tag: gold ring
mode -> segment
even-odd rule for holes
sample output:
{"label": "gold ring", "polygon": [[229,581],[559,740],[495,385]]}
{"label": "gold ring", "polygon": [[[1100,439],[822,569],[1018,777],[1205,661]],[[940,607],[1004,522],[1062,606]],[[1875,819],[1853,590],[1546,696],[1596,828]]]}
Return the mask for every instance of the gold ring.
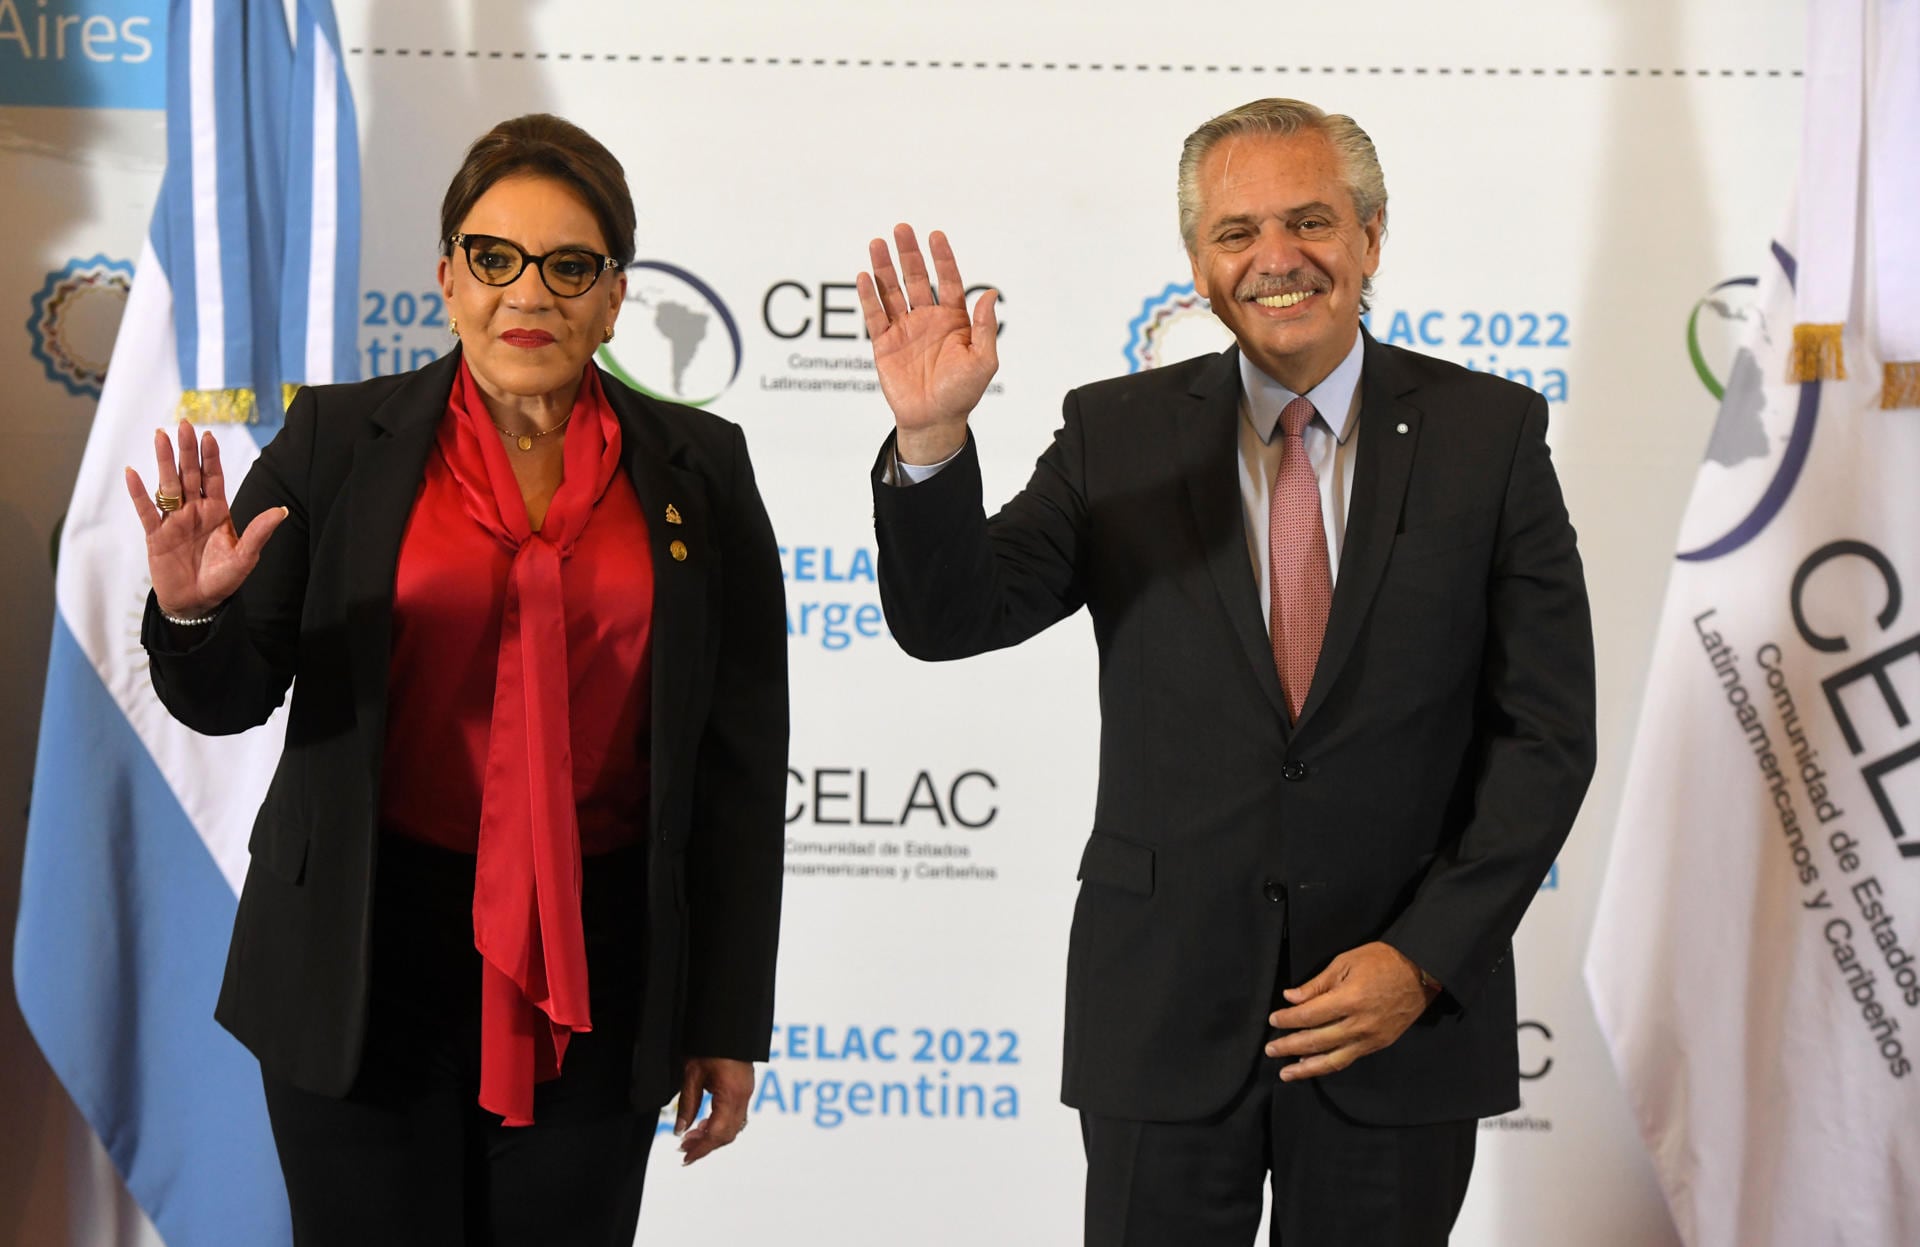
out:
{"label": "gold ring", "polygon": [[170,495],[162,491],[156,491],[153,497],[157,509],[163,513],[169,513],[180,510],[184,504],[184,495]]}

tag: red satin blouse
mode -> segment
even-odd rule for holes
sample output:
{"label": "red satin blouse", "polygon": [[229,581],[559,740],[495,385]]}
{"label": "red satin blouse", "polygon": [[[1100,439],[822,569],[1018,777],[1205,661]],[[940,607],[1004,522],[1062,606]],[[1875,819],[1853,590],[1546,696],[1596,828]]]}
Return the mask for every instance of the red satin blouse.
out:
{"label": "red satin blouse", "polygon": [[[590,1029],[579,905],[579,857],[633,842],[645,832],[649,794],[651,565],[648,525],[620,461],[620,426],[588,367],[566,431],[564,479],[538,532],[532,532],[508,456],[463,361],[403,539],[396,577],[380,814],[386,829],[452,850],[476,853],[475,934],[483,959],[481,1104],[516,1125],[531,1122],[533,1083],[558,1075],[570,1033]],[[571,790],[546,780],[568,774]]]}

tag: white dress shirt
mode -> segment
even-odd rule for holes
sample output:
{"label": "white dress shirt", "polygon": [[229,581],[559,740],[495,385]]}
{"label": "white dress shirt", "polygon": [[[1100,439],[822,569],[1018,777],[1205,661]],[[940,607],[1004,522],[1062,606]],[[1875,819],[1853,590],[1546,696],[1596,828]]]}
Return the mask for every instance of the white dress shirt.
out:
{"label": "white dress shirt", "polygon": [[[1240,357],[1241,389],[1237,471],[1248,551],[1263,617],[1271,631],[1268,549],[1271,493],[1283,455],[1284,438],[1278,435],[1279,412],[1297,395],[1258,369],[1243,353]],[[1330,563],[1331,584],[1337,581],[1350,500],[1357,434],[1364,336],[1356,333],[1354,345],[1340,364],[1305,396],[1314,406],[1317,414],[1303,431],[1302,440],[1316,477]],[[931,478],[957,457],[958,453],[934,465],[911,465],[894,458],[884,479],[889,484],[908,486]]]}

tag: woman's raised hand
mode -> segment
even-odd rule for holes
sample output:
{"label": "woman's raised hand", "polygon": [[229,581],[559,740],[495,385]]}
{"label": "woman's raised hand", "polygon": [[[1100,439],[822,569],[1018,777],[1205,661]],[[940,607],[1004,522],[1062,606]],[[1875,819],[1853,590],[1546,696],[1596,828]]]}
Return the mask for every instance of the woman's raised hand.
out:
{"label": "woman's raised hand", "polygon": [[256,565],[268,538],[287,515],[286,507],[273,508],[258,515],[243,534],[236,533],[231,520],[217,443],[211,433],[196,434],[192,425],[183,419],[177,429],[178,455],[165,430],[154,431],[158,486],[151,497],[137,471],[127,467],[124,479],[146,535],[151,582],[162,612],[176,617],[199,618],[209,614],[233,594]]}
{"label": "woman's raised hand", "polygon": [[943,461],[965,443],[968,416],[997,370],[996,290],[982,293],[970,318],[963,297],[965,288],[946,237],[935,230],[928,241],[943,301],[938,302],[912,228],[902,223],[893,232],[900,265],[897,274],[884,239],[872,239],[869,249],[872,274],[860,273],[857,286],[881,389],[896,419],[896,448],[903,462],[925,464]]}

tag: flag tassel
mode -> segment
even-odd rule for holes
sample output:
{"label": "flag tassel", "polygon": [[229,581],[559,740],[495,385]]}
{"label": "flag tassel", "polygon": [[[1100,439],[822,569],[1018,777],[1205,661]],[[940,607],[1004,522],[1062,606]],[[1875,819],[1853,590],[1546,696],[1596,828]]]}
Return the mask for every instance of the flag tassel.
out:
{"label": "flag tassel", "polygon": [[178,416],[197,424],[255,424],[259,418],[258,407],[255,392],[250,388],[188,390],[182,393],[178,403]]}
{"label": "flag tassel", "polygon": [[1920,361],[1885,362],[1883,369],[1883,383],[1880,407],[1885,410],[1920,408]]}
{"label": "flag tassel", "polygon": [[1799,323],[1794,326],[1788,381],[1800,383],[1846,379],[1842,342],[1842,324]]}

